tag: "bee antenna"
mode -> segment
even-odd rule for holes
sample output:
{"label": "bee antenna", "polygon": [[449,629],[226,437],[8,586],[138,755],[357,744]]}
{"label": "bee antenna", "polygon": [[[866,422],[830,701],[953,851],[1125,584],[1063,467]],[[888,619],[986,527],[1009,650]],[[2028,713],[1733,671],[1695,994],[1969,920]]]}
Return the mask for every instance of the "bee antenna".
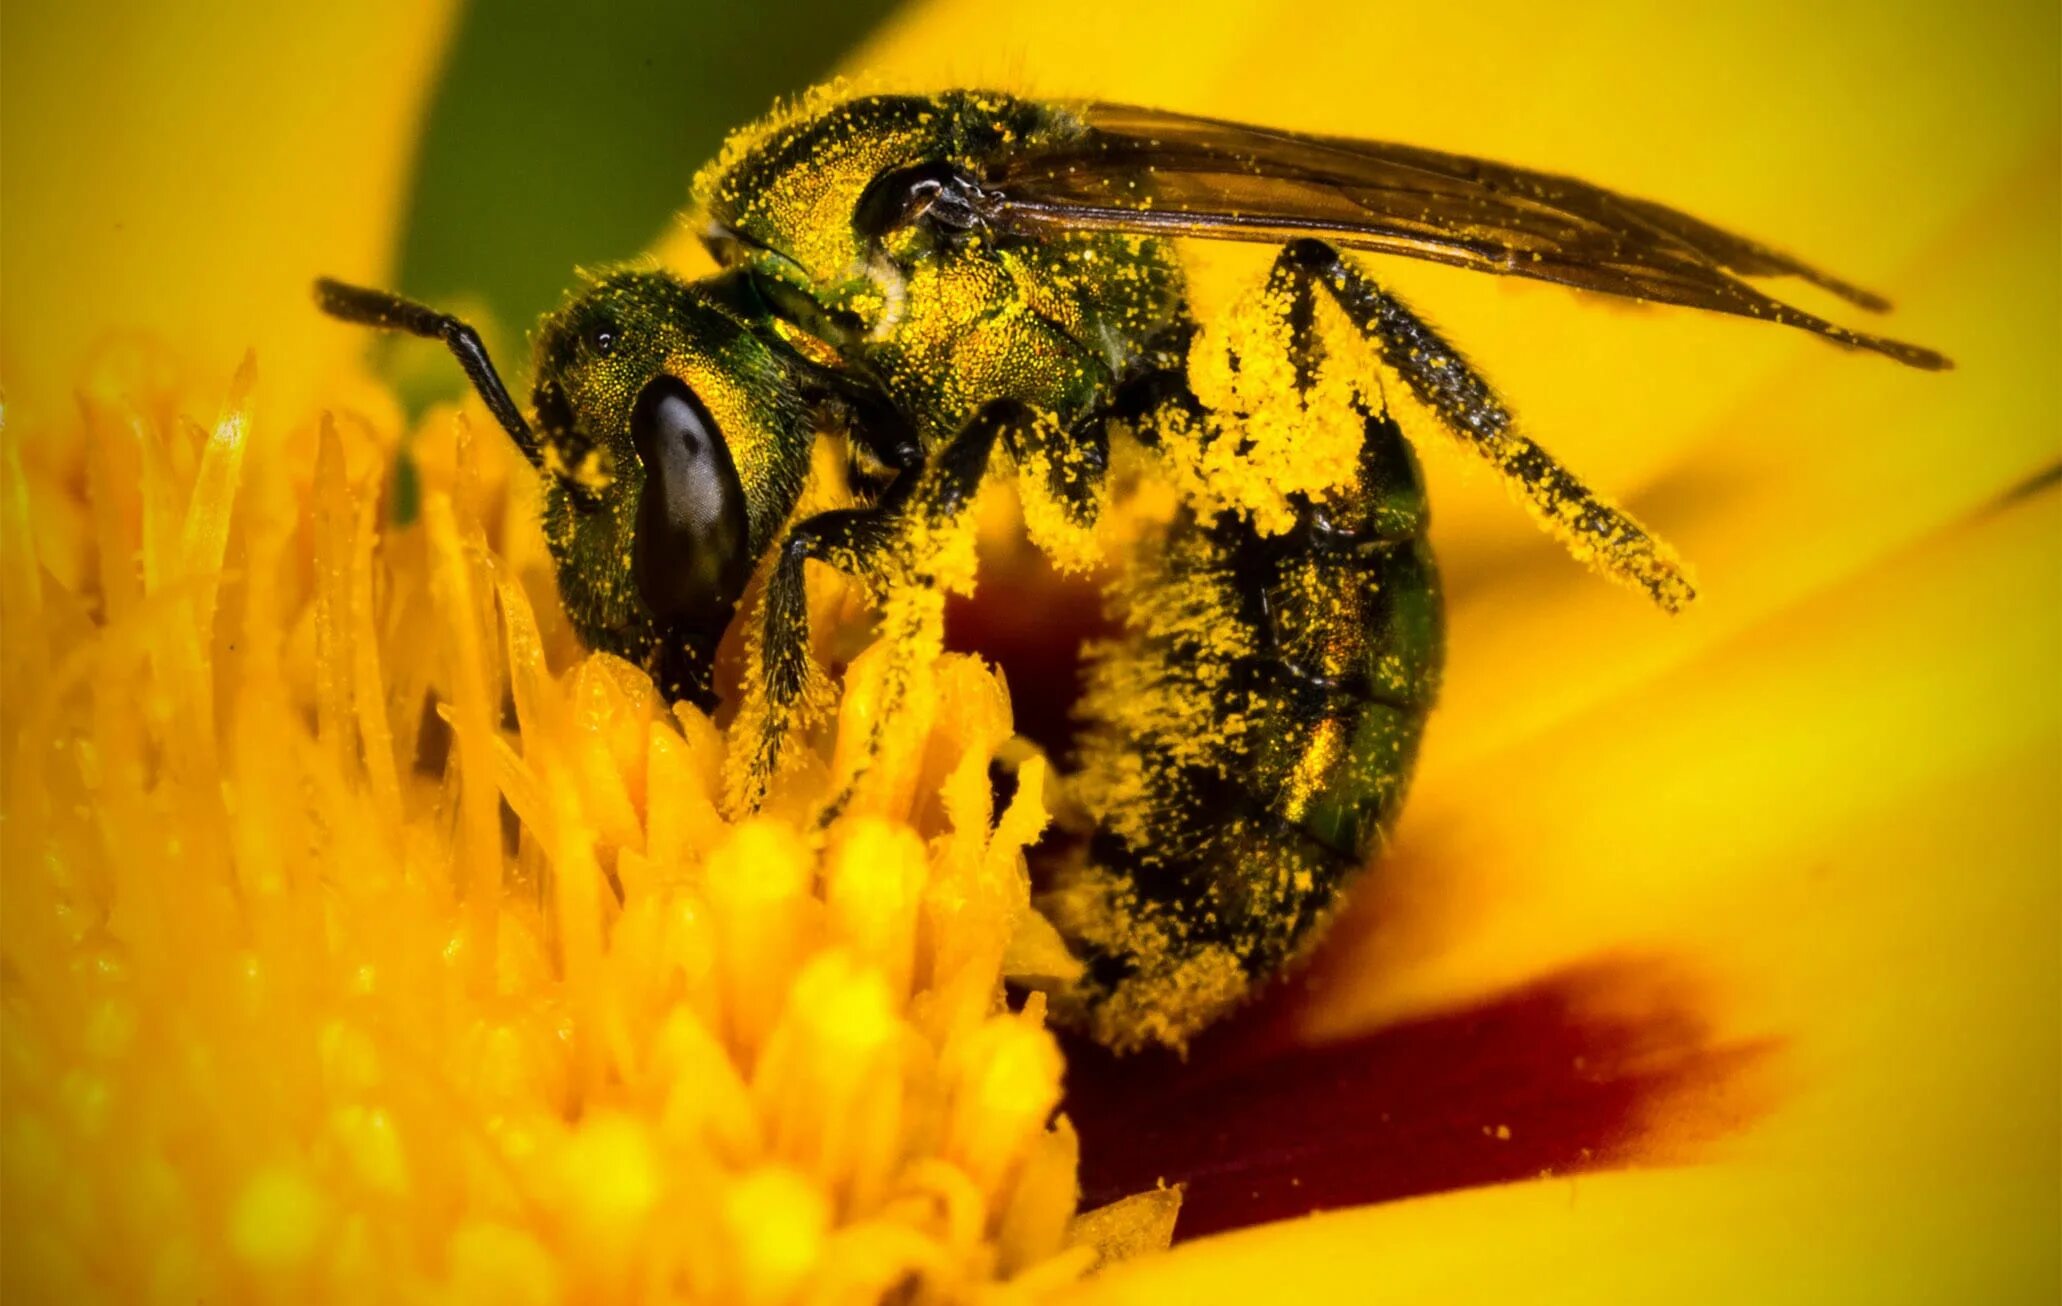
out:
{"label": "bee antenna", "polygon": [[391,293],[321,278],[315,282],[316,302],[323,312],[340,320],[442,341],[450,350],[487,407],[529,462],[541,468],[543,457],[537,437],[510,396],[493,365],[476,330],[457,318],[438,312],[422,304]]}

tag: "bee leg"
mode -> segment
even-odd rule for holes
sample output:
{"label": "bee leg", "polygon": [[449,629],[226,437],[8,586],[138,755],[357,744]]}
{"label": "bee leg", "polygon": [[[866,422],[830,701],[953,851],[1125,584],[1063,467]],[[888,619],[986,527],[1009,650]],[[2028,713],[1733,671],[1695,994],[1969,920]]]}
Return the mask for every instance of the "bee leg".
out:
{"label": "bee leg", "polygon": [[971,506],[988,469],[997,440],[1006,440],[1013,449],[1042,426],[1036,411],[1015,398],[990,401],[950,439],[915,483],[910,506],[932,526],[949,525]]}
{"label": "bee leg", "polygon": [[905,492],[925,463],[924,452],[907,416],[875,385],[825,369],[813,375],[814,387],[810,397],[835,407],[858,443],[883,467],[896,475]]}
{"label": "bee leg", "polygon": [[992,400],[936,454],[899,508],[897,540],[882,580],[900,596],[886,604],[878,638],[890,651],[877,692],[872,728],[849,775],[816,817],[819,826],[828,825],[842,814],[884,746],[888,724],[896,717],[918,669],[931,663],[943,650],[946,591],[972,582],[972,556],[962,526],[993,463],[996,446],[1004,442],[1021,460],[1026,443],[1053,429],[1039,413],[1017,400]]}
{"label": "bee leg", "polygon": [[1090,418],[1104,424],[1114,421],[1132,426],[1133,435],[1146,444],[1156,443],[1154,426],[1144,419],[1171,406],[1185,409],[1193,419],[1201,420],[1205,409],[1191,391],[1188,364],[1197,328],[1187,319],[1157,334],[1148,346],[1148,363],[1142,370],[1120,382],[1109,403]]}
{"label": "bee leg", "polygon": [[1694,598],[1694,591],[1674,553],[1628,515],[1600,499],[1538,445],[1518,432],[1509,408],[1467,360],[1424,321],[1331,246],[1317,239],[1300,239],[1284,247],[1271,274],[1298,293],[1291,312],[1309,316],[1311,296],[1322,289],[1374,346],[1380,360],[1449,434],[1489,462],[1523,496],[1537,521],[1575,556],[1640,589],[1667,611],[1678,611]]}
{"label": "bee leg", "polygon": [[937,584],[920,549],[910,547],[915,528],[935,531],[956,522],[972,502],[987,471],[996,441],[1037,424],[1035,413],[1014,399],[987,404],[943,449],[922,465],[904,472],[877,506],[823,512],[793,526],[780,545],[762,600],[761,670],[758,738],[746,767],[741,807],[756,807],[777,767],[783,741],[810,700],[811,672],[804,566],[812,558],[874,583],[889,580],[903,566],[914,567],[906,582],[926,590]]}
{"label": "bee leg", "polygon": [[1028,539],[1054,567],[1066,572],[1086,572],[1103,558],[1096,529],[1104,502],[1108,476],[1110,416],[1102,412],[1090,414],[1067,428],[1045,419],[1026,421],[1008,430],[1009,450],[1015,464],[1018,495]]}
{"label": "bee leg", "polygon": [[[972,504],[990,467],[997,444],[1002,442],[1020,463],[1041,468],[1044,486],[1071,513],[1092,524],[1107,464],[1108,447],[1102,414],[1093,415],[1073,428],[1060,428],[1024,402],[1006,397],[986,403],[921,469],[900,476],[877,510],[882,517],[939,528],[955,524]],[[839,515],[830,512],[797,527],[798,533],[818,520]]]}
{"label": "bee leg", "polygon": [[893,506],[886,505],[822,512],[792,526],[780,544],[761,599],[759,675],[746,691],[744,717],[757,720],[756,739],[732,796],[737,806],[747,811],[757,807],[778,767],[783,740],[814,700],[804,568],[808,560],[822,561],[852,575],[867,579],[879,572],[894,533]]}

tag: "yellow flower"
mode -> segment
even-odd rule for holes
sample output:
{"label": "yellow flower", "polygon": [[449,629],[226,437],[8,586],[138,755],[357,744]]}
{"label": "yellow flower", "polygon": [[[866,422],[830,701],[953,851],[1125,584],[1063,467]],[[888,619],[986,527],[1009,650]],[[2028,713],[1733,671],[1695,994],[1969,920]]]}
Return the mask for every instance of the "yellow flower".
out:
{"label": "yellow flower", "polygon": [[[1076,1140],[1054,1120],[1062,1063],[1036,999],[1016,1014],[999,1006],[1000,976],[1027,908],[1021,849],[1044,826],[1035,767],[1007,811],[991,812],[987,762],[1010,732],[1006,691],[976,659],[953,655],[922,671],[869,782],[821,849],[801,819],[833,772],[758,817],[728,822],[718,811],[724,734],[694,709],[665,710],[643,670],[571,648],[564,621],[540,622],[530,586],[552,602],[529,504],[507,501],[510,452],[474,444],[462,418],[434,416],[415,442],[427,483],[418,527],[380,524],[394,432],[354,409],[297,430],[253,421],[247,363],[211,432],[97,396],[74,421],[9,433],[7,686],[19,716],[6,799],[9,1102],[6,1175],[20,1284],[44,1292],[206,1299],[245,1291],[374,1299],[392,1292],[486,1301],[655,1294],[697,1300],[876,1299],[907,1280],[954,1299],[993,1277],[1028,1291],[1090,1268],[1097,1236],[1070,1252]],[[851,666],[831,756],[870,734],[885,648]],[[67,453],[83,460],[83,495],[67,489]]]}
{"label": "yellow flower", "polygon": [[[58,130],[103,29],[49,12],[9,29],[0,643],[5,688],[0,1173],[10,1296],[439,1298],[876,1297],[908,1279],[954,1295],[1001,1277],[1027,1296],[1167,1233],[1162,1197],[1074,1223],[1076,1134],[1053,1118],[1063,1067],[1037,1013],[996,1003],[1010,948],[1030,949],[1018,851],[1043,818],[1027,795],[992,827],[982,766],[1010,727],[1004,691],[966,658],[932,667],[864,820],[814,849],[782,810],[733,826],[717,812],[721,732],[696,713],[661,710],[640,674],[575,650],[553,604],[525,485],[490,427],[434,413],[416,437],[427,493],[418,527],[385,528],[380,480],[400,419],[302,298],[315,270],[374,278],[420,87],[449,15],[394,5],[332,18],[328,31],[228,21],[193,48],[218,78],[191,88],[141,27],[74,136]],[[1543,442],[1640,512],[1700,565],[1706,599],[1672,623],[1562,561],[1490,483],[1430,459],[1454,653],[1398,845],[1306,977],[1179,1070],[1145,1061],[1068,1066],[1089,1201],[1187,1178],[1193,1233],[1324,1206],[1434,1194],[1204,1239],[1096,1276],[1084,1297],[1248,1301],[1288,1296],[1990,1298],[2053,1281],[2057,1258],[2058,771],[2062,741],[2057,460],[2057,137],[2053,14],[1582,11],[1110,6],[937,1],[908,8],[853,66],[933,84],[990,81],[1464,149],[1593,177],[1788,244],[1900,299],[1900,329],[1959,359],[1950,377],[1911,375],[1783,332],[1403,264],[1378,270],[1481,359]],[[817,751],[827,783],[840,735],[866,729],[872,668],[861,658]],[[305,71],[392,68],[404,95],[336,100]],[[188,364],[152,348],[81,356],[110,324],[175,335]],[[164,140],[219,140],[229,177],[189,175]],[[1251,282],[1232,257],[1202,287],[1206,312]]]}

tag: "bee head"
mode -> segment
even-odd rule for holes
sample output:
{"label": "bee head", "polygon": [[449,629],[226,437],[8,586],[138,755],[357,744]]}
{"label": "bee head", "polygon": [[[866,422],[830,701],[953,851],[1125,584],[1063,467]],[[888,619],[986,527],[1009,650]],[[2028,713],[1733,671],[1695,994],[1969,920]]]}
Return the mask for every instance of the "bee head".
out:
{"label": "bee head", "polygon": [[544,527],[567,612],[587,645],[646,665],[668,697],[711,705],[713,654],[755,567],[794,505],[806,474],[812,437],[787,355],[772,348],[712,293],[660,272],[628,269],[598,277],[544,319],[537,336],[532,425],[517,411],[470,327],[408,300],[331,282],[318,283],[318,301],[333,316],[446,340],[517,448],[544,474]]}
{"label": "bee head", "polygon": [[709,673],[715,650],[759,559],[792,508],[807,470],[810,438],[788,366],[748,325],[705,292],[665,273],[632,270],[607,274],[574,294],[544,321],[538,334],[534,392],[540,467],[547,474],[544,523],[567,609],[587,643],[650,665],[669,696],[712,702]]}

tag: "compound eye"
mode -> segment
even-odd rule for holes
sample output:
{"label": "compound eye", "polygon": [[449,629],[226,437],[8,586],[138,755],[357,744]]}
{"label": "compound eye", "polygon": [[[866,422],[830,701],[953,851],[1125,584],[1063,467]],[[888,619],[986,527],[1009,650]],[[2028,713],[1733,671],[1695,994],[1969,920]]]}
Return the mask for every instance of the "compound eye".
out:
{"label": "compound eye", "polygon": [[751,566],[744,492],[726,444],[713,420],[685,382],[671,375],[660,375],[645,386],[631,414],[631,437],[645,470],[633,549],[633,576],[641,598],[662,628],[694,631],[712,639],[722,631],[749,577]]}

